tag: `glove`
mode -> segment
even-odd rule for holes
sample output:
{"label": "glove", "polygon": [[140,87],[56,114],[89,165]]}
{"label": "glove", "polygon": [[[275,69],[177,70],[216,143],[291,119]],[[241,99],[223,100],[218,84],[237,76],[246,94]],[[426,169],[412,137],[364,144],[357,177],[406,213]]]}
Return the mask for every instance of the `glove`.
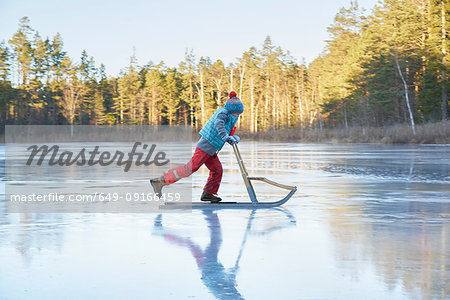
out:
{"label": "glove", "polygon": [[235,144],[236,142],[236,141],[233,136],[228,136],[225,138],[225,142],[227,142],[231,145]]}
{"label": "glove", "polygon": [[234,138],[236,142],[236,144],[239,143],[240,140],[239,136],[235,135],[233,135]]}

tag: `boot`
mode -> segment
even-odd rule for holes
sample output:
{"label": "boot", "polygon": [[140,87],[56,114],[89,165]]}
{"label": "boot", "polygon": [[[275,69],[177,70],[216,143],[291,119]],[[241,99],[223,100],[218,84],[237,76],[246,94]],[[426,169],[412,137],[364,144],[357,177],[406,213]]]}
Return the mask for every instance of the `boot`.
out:
{"label": "boot", "polygon": [[201,197],[201,201],[211,201],[211,203],[217,203],[221,201],[222,199],[219,197],[215,196],[215,195],[204,192],[203,192]]}
{"label": "boot", "polygon": [[152,186],[156,196],[160,198],[161,196],[161,191],[163,186],[167,185],[164,179],[164,177],[159,177],[161,178],[156,178],[150,179],[150,182]]}

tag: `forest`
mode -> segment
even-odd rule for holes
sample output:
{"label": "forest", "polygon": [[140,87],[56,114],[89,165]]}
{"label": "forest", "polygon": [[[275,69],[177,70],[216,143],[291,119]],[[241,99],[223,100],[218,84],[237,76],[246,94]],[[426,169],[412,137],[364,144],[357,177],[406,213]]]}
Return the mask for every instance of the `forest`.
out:
{"label": "forest", "polygon": [[199,130],[218,106],[223,105],[229,91],[235,90],[246,107],[238,125],[243,132],[254,133],[287,129],[292,131],[361,128],[381,128],[400,124],[407,125],[414,136],[416,125],[445,122],[449,116],[447,66],[449,0],[382,0],[370,13],[364,12],[354,0],[346,7],[339,10],[328,30],[330,37],[323,52],[308,65],[274,44],[268,35],[260,47],[252,47],[233,62],[226,65],[221,60],[213,61],[208,57],[196,57],[194,49],[187,49],[183,60],[175,67],[168,67],[163,62],[138,65],[134,54],[118,76],[107,76],[103,64],[98,65],[85,49],[79,59],[70,58],[64,49],[63,37],[58,33],[51,37],[43,37],[30,25],[31,21],[26,17],[22,18],[14,35],[0,43],[0,126],[12,124],[81,124],[104,125],[137,124],[191,125],[195,130]]}

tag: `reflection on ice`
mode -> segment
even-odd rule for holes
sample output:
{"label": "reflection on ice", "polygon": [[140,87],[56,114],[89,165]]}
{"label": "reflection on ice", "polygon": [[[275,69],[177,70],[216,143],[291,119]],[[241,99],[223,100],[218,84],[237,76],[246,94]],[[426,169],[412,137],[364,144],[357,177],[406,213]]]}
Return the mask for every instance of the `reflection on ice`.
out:
{"label": "reflection on ice", "polygon": [[450,204],[402,201],[396,202],[368,201],[361,205],[347,205],[343,203],[339,206],[331,209],[329,219],[330,231],[335,247],[336,262],[341,270],[349,275],[358,277],[360,272],[365,266],[365,261],[370,261],[375,274],[382,280],[388,289],[394,290],[401,286],[407,295],[421,299],[445,299],[449,292],[449,287],[447,283],[450,273],[448,267],[450,258],[448,252],[450,223],[448,217],[441,217],[445,212],[450,212]]}
{"label": "reflection on ice", "polygon": [[[218,299],[244,299],[236,287],[236,276],[239,269],[239,263],[243,253],[248,236],[251,231],[255,216],[257,210],[252,210],[249,215],[245,233],[237,257],[233,266],[229,268],[225,268],[218,258],[218,254],[222,245],[222,227],[217,212],[209,210],[203,210],[204,219],[206,220],[209,231],[209,242],[207,246],[203,248],[188,237],[185,237],[172,233],[170,229],[163,225],[162,216],[160,213],[155,219],[153,235],[160,235],[170,244],[188,249],[195,260],[198,268],[201,273],[201,280],[211,293]],[[259,233],[262,236],[291,225],[295,225],[295,219],[291,213],[284,209],[271,209],[274,211],[285,213],[288,218],[284,223],[273,226]]]}

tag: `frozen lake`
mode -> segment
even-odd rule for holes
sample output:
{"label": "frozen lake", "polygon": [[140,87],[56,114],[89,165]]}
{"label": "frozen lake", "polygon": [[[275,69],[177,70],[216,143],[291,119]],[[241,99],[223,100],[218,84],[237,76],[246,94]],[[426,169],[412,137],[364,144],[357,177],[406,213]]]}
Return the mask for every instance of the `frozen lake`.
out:
{"label": "frozen lake", "polygon": [[[0,200],[0,299],[303,299],[449,299],[450,289],[450,145],[395,146],[385,145],[266,143],[242,141],[240,148],[249,173],[256,176],[260,175],[282,183],[298,186],[299,190],[288,203],[277,209],[200,211],[189,213],[82,214],[78,213],[40,214],[6,213],[4,195]],[[224,175],[219,193],[226,200],[247,201],[247,196],[231,147],[226,146],[219,156],[224,166]],[[286,191],[255,183],[258,198],[269,202],[281,198]],[[204,166],[193,176],[194,198],[198,198],[208,173]],[[4,144],[0,148],[0,168],[4,167]],[[4,183],[0,188],[4,194]]]}

